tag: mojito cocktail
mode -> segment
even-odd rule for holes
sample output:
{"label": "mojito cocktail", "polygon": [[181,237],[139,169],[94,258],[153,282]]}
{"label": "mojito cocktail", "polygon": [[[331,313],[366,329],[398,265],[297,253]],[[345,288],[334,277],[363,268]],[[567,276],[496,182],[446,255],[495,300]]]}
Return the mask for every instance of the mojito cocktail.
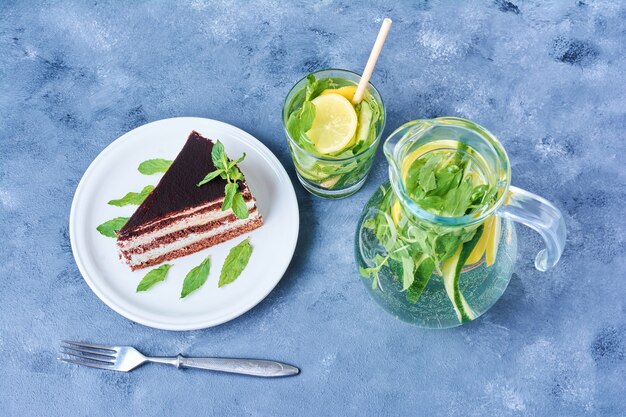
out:
{"label": "mojito cocktail", "polygon": [[295,85],[287,96],[283,109],[283,123],[298,177],[304,187],[313,194],[328,198],[341,198],[353,194],[363,185],[370,170],[385,122],[385,110],[380,95],[370,83],[362,100],[356,104],[352,102],[360,77],[354,73],[342,70],[325,70],[310,74]]}

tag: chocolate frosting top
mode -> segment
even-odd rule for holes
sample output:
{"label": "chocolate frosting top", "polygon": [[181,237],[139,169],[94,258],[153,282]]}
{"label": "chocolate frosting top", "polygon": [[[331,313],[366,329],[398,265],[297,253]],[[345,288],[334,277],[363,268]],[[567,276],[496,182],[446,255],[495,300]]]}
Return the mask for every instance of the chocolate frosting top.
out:
{"label": "chocolate frosting top", "polygon": [[[156,187],[148,196],[118,233],[121,236],[129,233],[139,226],[184,210],[205,204],[224,197],[224,189],[227,181],[218,176],[200,187],[196,185],[209,173],[216,169],[211,157],[213,142],[192,130],[184,146],[170,167],[161,179]],[[240,189],[244,189],[246,184],[240,184]]]}

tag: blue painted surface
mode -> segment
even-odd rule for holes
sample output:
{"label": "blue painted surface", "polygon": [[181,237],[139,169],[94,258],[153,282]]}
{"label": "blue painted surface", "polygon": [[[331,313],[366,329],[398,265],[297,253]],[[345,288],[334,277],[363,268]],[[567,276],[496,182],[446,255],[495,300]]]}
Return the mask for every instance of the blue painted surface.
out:
{"label": "blue painted surface", "polygon": [[[415,2],[411,5],[316,2],[315,6],[264,1],[249,5],[198,0],[174,2],[4,2],[0,4],[0,236],[0,349],[4,357],[0,374],[0,412],[1,416],[54,415],[64,416],[189,415],[321,415],[626,416],[626,326],[625,283],[626,119],[626,4],[615,1],[575,1]],[[381,152],[365,189],[349,199],[334,203],[311,197],[296,186],[301,207],[301,235],[294,261],[278,287],[258,307],[236,320],[213,329],[179,333],[154,330],[130,322],[106,307],[87,287],[73,261],[68,236],[68,214],[73,193],[84,170],[104,147],[128,130],[153,120],[177,116],[203,116],[235,124],[259,138],[278,156],[296,182],[280,121],[281,102],[294,82],[309,71],[333,66],[361,70],[382,17],[391,16],[395,22],[373,78],[388,108],[388,131],[411,119],[447,115],[469,117],[486,126],[504,142],[513,164],[513,183],[549,198],[564,210],[570,235],[562,263],[545,275],[533,269],[533,256],[540,246],[539,237],[520,227],[521,259],[506,294],[481,320],[450,331],[424,331],[394,319],[371,301],[355,270],[351,247],[358,212],[387,174]],[[132,344],[150,354],[254,356],[283,360],[300,366],[303,373],[294,379],[266,380],[149,366],[128,374],[99,372],[57,362],[56,345],[61,338]]]}

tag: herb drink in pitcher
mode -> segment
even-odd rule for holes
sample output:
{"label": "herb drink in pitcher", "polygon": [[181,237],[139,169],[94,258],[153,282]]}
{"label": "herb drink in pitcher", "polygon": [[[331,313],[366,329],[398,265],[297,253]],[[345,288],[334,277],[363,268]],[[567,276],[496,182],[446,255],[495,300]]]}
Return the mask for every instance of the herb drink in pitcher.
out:
{"label": "herb drink in pitcher", "polygon": [[468,120],[457,118],[439,118],[432,120],[420,120],[408,123],[396,130],[385,142],[384,151],[389,163],[389,182],[379,188],[364,208],[357,228],[355,250],[359,271],[367,285],[373,298],[389,312],[406,321],[425,327],[440,328],[451,327],[471,321],[489,309],[503,293],[510,279],[517,254],[517,240],[513,221],[520,222],[538,231],[544,239],[547,247],[538,254],[535,262],[537,269],[544,271],[557,264],[563,249],[566,231],[561,214],[550,202],[510,185],[510,167],[508,158],[500,142],[484,128]]}

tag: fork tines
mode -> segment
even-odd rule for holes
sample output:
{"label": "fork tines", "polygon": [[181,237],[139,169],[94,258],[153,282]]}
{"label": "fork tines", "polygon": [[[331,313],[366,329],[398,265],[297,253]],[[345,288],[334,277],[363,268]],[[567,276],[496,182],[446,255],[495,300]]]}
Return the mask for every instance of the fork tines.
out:
{"label": "fork tines", "polygon": [[61,344],[61,353],[77,359],[67,358],[58,358],[59,360],[70,363],[105,369],[110,368],[115,362],[117,354],[116,348],[112,346],[94,344],[63,340]]}

